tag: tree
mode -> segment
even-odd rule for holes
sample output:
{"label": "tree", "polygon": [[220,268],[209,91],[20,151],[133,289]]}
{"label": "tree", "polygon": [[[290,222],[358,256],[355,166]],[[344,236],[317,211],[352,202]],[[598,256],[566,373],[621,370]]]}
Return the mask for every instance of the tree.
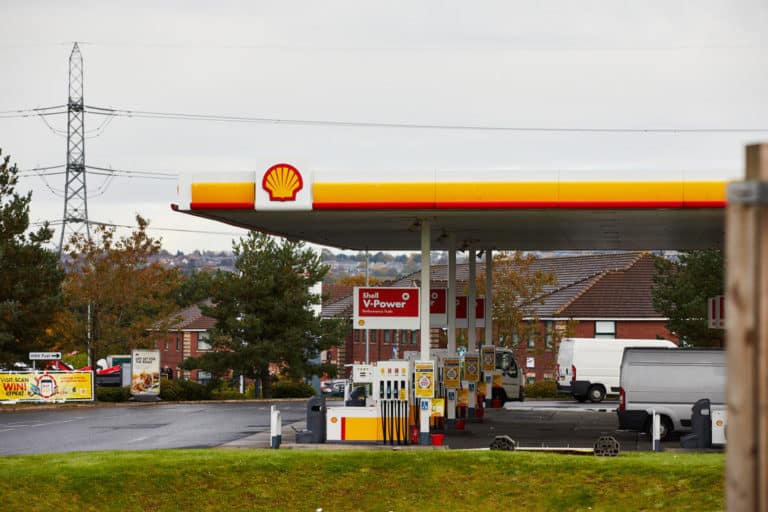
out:
{"label": "tree", "polygon": [[[557,284],[555,274],[532,269],[537,258],[534,254],[525,255],[519,250],[512,254],[500,253],[494,256],[493,273],[493,298],[492,311],[493,323],[497,328],[497,334],[500,346],[516,347],[518,340],[534,336],[538,328],[538,320],[535,306],[544,302],[545,286]],[[484,273],[478,277],[477,290],[484,290]]]}
{"label": "tree", "polygon": [[213,305],[201,307],[204,314],[216,319],[216,327],[211,334],[211,342],[217,350],[206,357],[188,361],[186,367],[216,370],[227,367],[260,381],[264,397],[271,397],[270,362],[279,365],[288,376],[295,379],[329,370],[311,363],[321,352],[339,343],[342,338],[343,323],[335,320],[320,320],[310,307],[320,303],[321,298],[311,293],[310,287],[322,280],[328,270],[327,266],[322,265],[320,257],[302,243],[276,239],[269,235],[252,232],[233,246],[237,273],[223,273],[216,276],[212,295]]}
{"label": "tree", "polygon": [[134,348],[145,348],[153,346],[154,338],[163,334],[175,321],[172,314],[177,308],[175,297],[180,284],[180,272],[176,269],[169,269],[153,259],[160,251],[161,242],[148,236],[146,232],[149,222],[137,214],[137,229],[126,237],[116,238],[115,228],[102,225],[95,227],[95,237],[90,239],[81,234],[74,234],[67,247],[70,263],[64,287],[70,313],[73,317],[73,334],[80,340],[90,340],[89,350],[93,353],[93,361],[110,353],[127,353]]}
{"label": "tree", "polygon": [[683,342],[695,346],[722,346],[724,338],[724,330],[708,329],[707,316],[707,299],[724,293],[724,259],[721,250],[696,250],[680,253],[678,263],[662,257],[654,257],[657,274],[654,278],[654,286],[652,290],[652,299],[654,308],[668,318],[667,324],[670,331]]}
{"label": "tree", "polygon": [[31,201],[31,191],[24,196],[17,193],[18,170],[15,165],[9,165],[9,157],[7,156],[0,161],[0,365],[11,364],[21,359],[26,360],[29,350],[48,349],[46,331],[62,304],[61,284],[64,274],[56,253],[43,247],[54,235],[47,223],[35,231],[27,233],[29,226],[29,205]]}
{"label": "tree", "polygon": [[215,275],[222,271],[218,270],[215,273],[207,270],[193,270],[189,275],[183,276],[180,288],[177,293],[176,300],[177,305],[183,308],[194,304],[198,304],[210,296],[215,278]]}

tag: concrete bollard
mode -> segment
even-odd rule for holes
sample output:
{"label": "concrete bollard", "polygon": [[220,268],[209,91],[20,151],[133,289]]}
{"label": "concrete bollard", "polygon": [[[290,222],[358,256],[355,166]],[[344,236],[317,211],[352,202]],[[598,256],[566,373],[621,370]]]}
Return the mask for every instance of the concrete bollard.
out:
{"label": "concrete bollard", "polygon": [[282,429],[281,418],[281,414],[275,405],[271,406],[270,420],[271,442],[271,449],[277,449],[280,447],[282,435],[281,436]]}
{"label": "concrete bollard", "polygon": [[661,424],[660,420],[660,416],[654,410],[652,413],[652,451],[658,452],[662,451],[660,437]]}

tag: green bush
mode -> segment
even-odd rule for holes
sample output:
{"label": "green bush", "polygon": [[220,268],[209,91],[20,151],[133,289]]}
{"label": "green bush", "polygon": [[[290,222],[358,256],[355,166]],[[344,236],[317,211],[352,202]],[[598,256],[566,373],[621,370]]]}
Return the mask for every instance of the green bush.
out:
{"label": "green bush", "polygon": [[210,399],[210,393],[206,386],[193,381],[173,379],[175,380],[165,380],[161,382],[160,399],[168,401],[205,400]]}
{"label": "green bush", "polygon": [[305,383],[301,383],[286,381],[281,381],[273,383],[272,387],[272,394],[273,398],[303,398],[310,397],[315,395],[315,391],[313,387]]}
{"label": "green bush", "polygon": [[128,386],[122,387],[108,387],[100,386],[96,388],[96,400],[102,402],[123,402],[128,400],[130,396],[130,389]]}
{"label": "green bush", "polygon": [[221,382],[219,385],[211,389],[210,394],[212,399],[217,400],[238,400],[253,397],[253,391],[250,396],[239,392],[239,389],[230,385],[225,382]]}
{"label": "green bush", "polygon": [[525,389],[525,394],[526,398],[557,398],[557,386],[555,381],[537,381],[533,383],[526,384]]}

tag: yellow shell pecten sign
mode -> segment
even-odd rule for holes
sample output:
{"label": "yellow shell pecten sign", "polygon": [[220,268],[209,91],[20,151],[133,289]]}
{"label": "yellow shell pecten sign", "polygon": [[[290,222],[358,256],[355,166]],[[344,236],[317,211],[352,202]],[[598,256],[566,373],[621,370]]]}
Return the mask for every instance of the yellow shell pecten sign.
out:
{"label": "yellow shell pecten sign", "polygon": [[262,183],[262,187],[269,195],[270,201],[295,201],[297,193],[303,188],[303,180],[301,175],[295,167],[289,164],[283,163],[271,166],[264,175]]}

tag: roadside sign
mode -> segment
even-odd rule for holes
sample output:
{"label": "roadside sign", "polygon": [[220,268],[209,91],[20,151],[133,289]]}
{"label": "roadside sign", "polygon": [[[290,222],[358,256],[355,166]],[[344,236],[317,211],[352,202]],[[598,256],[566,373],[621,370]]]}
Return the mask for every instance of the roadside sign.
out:
{"label": "roadside sign", "polygon": [[61,352],[29,352],[29,359],[34,361],[35,360],[61,360]]}
{"label": "roadside sign", "polygon": [[708,327],[712,329],[725,329],[725,299],[723,295],[719,295],[719,296],[708,298]]}

